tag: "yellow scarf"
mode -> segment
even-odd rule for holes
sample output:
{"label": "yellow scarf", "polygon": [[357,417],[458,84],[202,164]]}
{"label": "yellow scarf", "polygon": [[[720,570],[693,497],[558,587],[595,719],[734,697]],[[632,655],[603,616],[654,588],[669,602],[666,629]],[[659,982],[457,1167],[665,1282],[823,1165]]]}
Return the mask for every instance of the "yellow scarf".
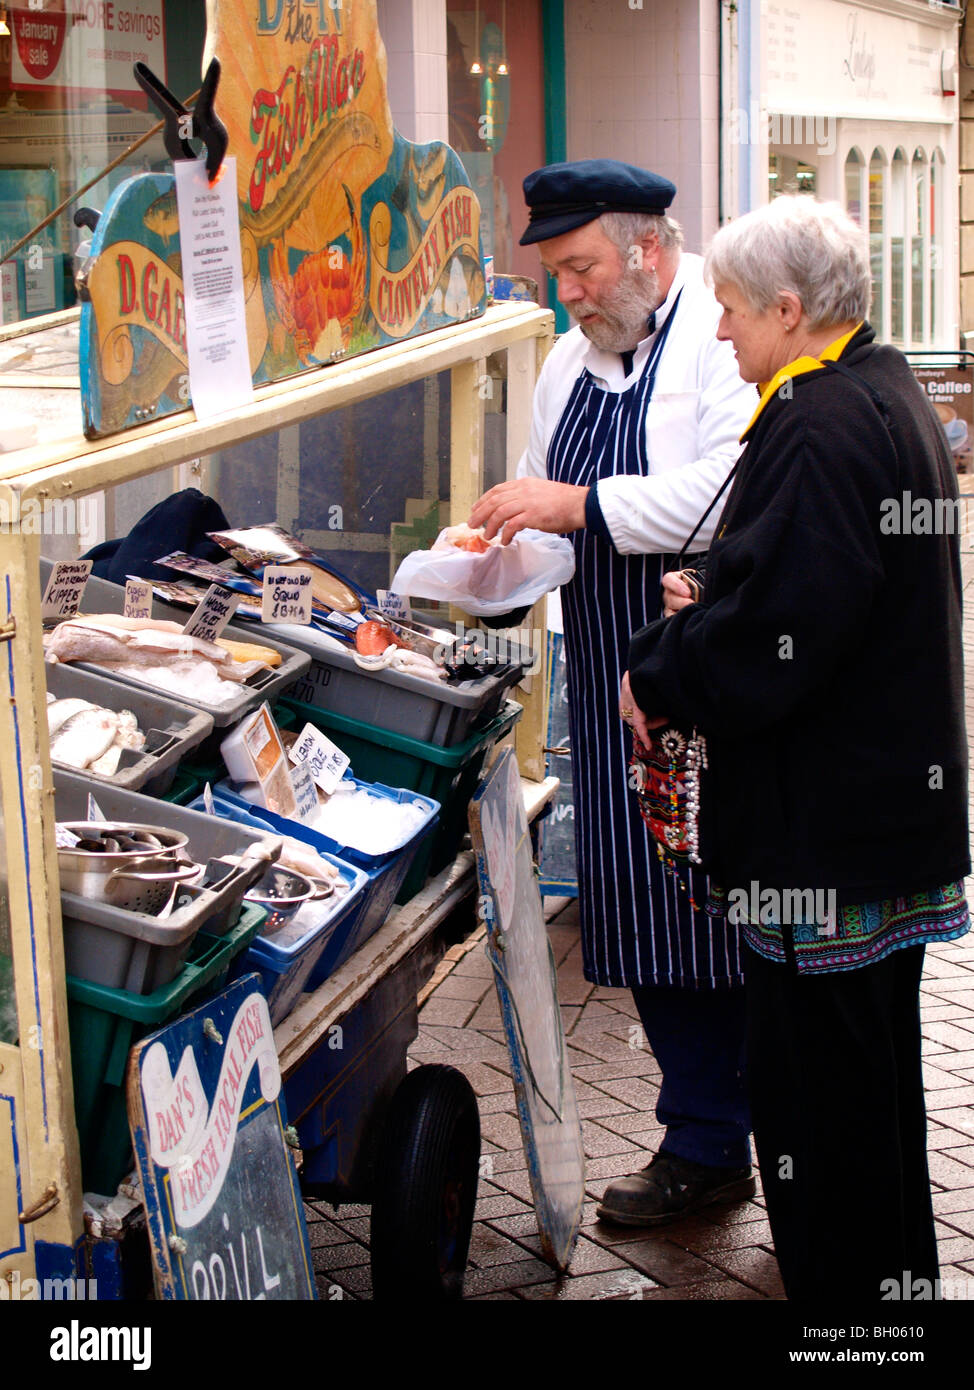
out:
{"label": "yellow scarf", "polygon": [[768,383],[759,383],[760,399],[752,419],[741,437],[742,441],[746,438],[769,401],[781,387],[785,381],[807,373],[824,369],[825,362],[838,360],[845,348],[862,326],[861,320],[854,328],[827,346],[818,358],[808,355],[804,355],[781,368]]}

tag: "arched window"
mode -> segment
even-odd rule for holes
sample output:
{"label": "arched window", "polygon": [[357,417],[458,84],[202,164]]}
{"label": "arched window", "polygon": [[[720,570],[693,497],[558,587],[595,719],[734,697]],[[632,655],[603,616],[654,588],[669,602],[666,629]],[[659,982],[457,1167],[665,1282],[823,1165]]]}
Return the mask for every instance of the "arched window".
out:
{"label": "arched window", "polygon": [[911,321],[910,339],[915,344],[925,344],[931,340],[926,305],[925,244],[928,237],[926,192],[927,186],[927,159],[923,148],[917,148],[914,152],[911,171],[910,226],[911,286]]}
{"label": "arched window", "polygon": [[943,211],[945,187],[945,162],[942,150],[938,147],[933,152],[930,165],[929,217],[931,330],[932,340],[936,343],[943,330],[944,239]]}
{"label": "arched window", "polygon": [[875,148],[872,154],[869,167],[869,190],[868,221],[870,256],[873,285],[870,318],[880,338],[888,337],[888,314],[886,310],[885,240],[886,218],[885,211],[886,189],[886,157],[881,149]]}
{"label": "arched window", "polygon": [[888,212],[890,243],[890,336],[893,342],[904,346],[906,338],[906,239],[909,196],[906,153],[901,147],[894,152],[891,170]]}
{"label": "arched window", "polygon": [[859,150],[854,148],[847,155],[845,163],[845,197],[846,209],[850,216],[861,225],[863,224],[863,191],[865,168],[863,157]]}

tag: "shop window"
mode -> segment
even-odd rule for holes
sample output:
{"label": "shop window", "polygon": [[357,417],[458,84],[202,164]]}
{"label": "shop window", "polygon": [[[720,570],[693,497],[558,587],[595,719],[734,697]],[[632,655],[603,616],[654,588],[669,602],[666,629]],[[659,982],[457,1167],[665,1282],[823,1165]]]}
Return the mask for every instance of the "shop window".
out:
{"label": "shop window", "polygon": [[920,345],[931,341],[927,318],[925,288],[926,280],[924,269],[925,247],[928,236],[926,225],[927,210],[926,201],[927,175],[926,171],[927,163],[923,149],[919,148],[914,151],[911,170],[912,184],[910,202],[911,309],[911,339],[914,344]]}
{"label": "shop window", "polygon": [[888,314],[886,306],[885,244],[886,222],[886,158],[881,149],[873,150],[869,166],[868,223],[871,270],[873,283],[870,319],[881,338],[888,337]]}
{"label": "shop window", "polygon": [[[540,277],[537,248],[517,245],[527,220],[522,191],[523,177],[545,163],[544,124],[544,58],[542,44],[542,0],[449,0],[447,12],[449,139],[458,152],[481,202],[484,253],[493,255],[495,272]],[[546,302],[544,283],[539,290],[542,304]]]}
{"label": "shop window", "polygon": [[845,203],[848,214],[862,226],[863,220],[864,185],[865,167],[863,157],[856,148],[848,153],[845,164]]}
{"label": "shop window", "polygon": [[769,200],[781,195],[804,194],[815,196],[817,189],[817,170],[813,165],[791,155],[772,150],[769,154]]}
{"label": "shop window", "polygon": [[[131,174],[170,167],[160,134],[142,140],[157,119],[133,76],[133,56],[140,56],[164,83],[182,99],[197,92],[204,37],[204,7],[195,0],[140,0],[126,11],[130,27],[124,37],[116,30],[112,6],[90,6],[64,26],[65,0],[34,0],[6,10],[10,34],[0,37],[0,259],[2,322],[11,322],[70,307],[77,301],[73,274],[91,233],[74,225],[73,213],[84,205],[100,211],[112,190]],[[57,40],[34,44],[29,36],[48,12]],[[94,180],[46,229],[34,230],[57,206]]]}

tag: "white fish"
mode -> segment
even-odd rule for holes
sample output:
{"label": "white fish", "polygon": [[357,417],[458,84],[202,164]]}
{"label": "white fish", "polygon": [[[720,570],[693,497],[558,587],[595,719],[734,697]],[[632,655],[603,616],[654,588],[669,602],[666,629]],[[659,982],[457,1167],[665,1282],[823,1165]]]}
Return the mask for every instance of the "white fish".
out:
{"label": "white fish", "polygon": [[66,721],[51,742],[51,756],[53,760],[81,770],[103,755],[113,744],[117,728],[117,718],[113,711],[97,708],[82,709]]}
{"label": "white fish", "polygon": [[53,738],[64,724],[76,714],[85,709],[96,708],[92,703],[83,699],[70,697],[55,700],[47,706],[47,714],[49,735]]}

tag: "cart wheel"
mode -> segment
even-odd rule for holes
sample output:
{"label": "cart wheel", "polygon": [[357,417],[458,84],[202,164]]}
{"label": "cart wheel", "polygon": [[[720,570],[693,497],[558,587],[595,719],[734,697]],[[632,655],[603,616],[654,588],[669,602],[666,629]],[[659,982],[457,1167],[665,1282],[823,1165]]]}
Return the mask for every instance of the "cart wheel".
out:
{"label": "cart wheel", "polygon": [[460,1298],[472,1226],[479,1170],[480,1128],[476,1096],[464,1075],[450,1066],[424,1064],[407,1075],[392,1097],[381,1142],[371,1217],[371,1262],[374,1300],[434,1301]]}

